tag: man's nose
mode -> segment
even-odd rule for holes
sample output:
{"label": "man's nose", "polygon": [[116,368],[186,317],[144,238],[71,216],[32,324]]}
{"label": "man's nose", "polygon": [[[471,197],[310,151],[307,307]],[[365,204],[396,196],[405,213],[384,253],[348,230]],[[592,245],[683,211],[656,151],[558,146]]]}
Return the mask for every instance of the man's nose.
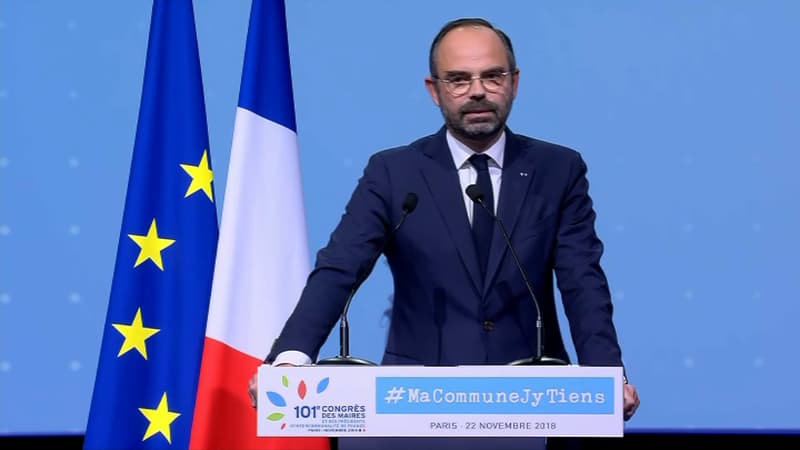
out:
{"label": "man's nose", "polygon": [[476,77],[471,80],[471,82],[468,93],[470,97],[474,99],[477,98],[483,98],[486,94],[486,90],[481,79]]}

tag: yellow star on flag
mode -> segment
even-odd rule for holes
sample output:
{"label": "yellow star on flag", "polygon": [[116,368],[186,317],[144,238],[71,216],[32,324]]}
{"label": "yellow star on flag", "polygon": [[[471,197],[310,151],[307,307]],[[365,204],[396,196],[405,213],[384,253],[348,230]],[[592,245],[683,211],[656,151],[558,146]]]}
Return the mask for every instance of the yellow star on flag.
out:
{"label": "yellow star on flag", "polygon": [[202,190],[213,204],[213,193],[211,185],[213,178],[213,171],[209,168],[207,150],[204,150],[199,164],[195,166],[188,164],[180,164],[180,166],[193,178],[187,190],[184,199],[197,191]]}
{"label": "yellow star on flag", "polygon": [[175,241],[174,239],[162,238],[158,236],[156,221],[154,217],[146,236],[131,234],[127,235],[140,247],[140,251],[134,266],[135,268],[150,258],[159,269],[164,270],[161,255],[161,251],[173,244]]}
{"label": "yellow star on flag", "polygon": [[126,353],[130,350],[134,348],[147,360],[147,353],[145,341],[150,337],[161,330],[154,328],[144,327],[142,321],[141,312],[141,308],[137,308],[135,316],[131,324],[123,324],[113,323],[112,326],[125,337],[124,341],[117,356],[119,357]]}
{"label": "yellow star on flag", "polygon": [[146,440],[157,433],[161,433],[171,445],[171,432],[170,425],[181,414],[176,412],[168,411],[167,392],[164,392],[156,409],[144,408],[139,408],[139,410],[147,419],[150,422],[142,440]]}

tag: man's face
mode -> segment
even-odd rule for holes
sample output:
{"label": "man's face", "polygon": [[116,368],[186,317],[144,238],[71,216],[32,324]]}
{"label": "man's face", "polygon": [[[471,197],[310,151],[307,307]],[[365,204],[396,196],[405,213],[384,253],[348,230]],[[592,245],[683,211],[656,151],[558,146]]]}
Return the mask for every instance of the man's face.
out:
{"label": "man's face", "polygon": [[438,80],[431,77],[426,77],[426,85],[435,103],[439,106],[449,130],[458,138],[470,145],[485,149],[495,141],[504,127],[517,91],[518,79],[518,71],[502,76],[501,85],[489,85],[488,90],[478,78],[469,81],[468,90],[462,94],[452,92],[456,83],[446,83],[453,80],[462,82],[478,76],[497,78],[499,74],[509,71],[510,67],[505,48],[500,38],[494,31],[484,27],[470,27],[452,29],[440,42],[435,56]]}

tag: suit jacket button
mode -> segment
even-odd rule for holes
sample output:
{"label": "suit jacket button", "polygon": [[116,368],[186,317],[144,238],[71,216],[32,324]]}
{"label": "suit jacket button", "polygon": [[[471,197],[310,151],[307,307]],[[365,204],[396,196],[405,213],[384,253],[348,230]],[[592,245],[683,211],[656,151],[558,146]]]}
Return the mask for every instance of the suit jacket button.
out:
{"label": "suit jacket button", "polygon": [[492,321],[488,321],[488,320],[483,322],[483,329],[486,331],[492,331],[494,328],[494,324]]}

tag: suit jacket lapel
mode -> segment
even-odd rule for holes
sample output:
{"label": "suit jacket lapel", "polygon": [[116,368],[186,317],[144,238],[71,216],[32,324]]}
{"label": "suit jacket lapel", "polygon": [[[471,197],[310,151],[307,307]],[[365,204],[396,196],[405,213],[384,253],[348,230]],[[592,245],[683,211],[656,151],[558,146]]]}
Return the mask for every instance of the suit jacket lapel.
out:
{"label": "suit jacket lapel", "polygon": [[[501,184],[497,214],[510,236],[512,236],[523,204],[527,195],[535,169],[522,144],[510,130],[506,129],[507,136]],[[500,230],[496,229],[494,233],[488,261],[485,288],[483,294],[492,283],[501,262],[508,251],[507,246]]]}
{"label": "suit jacket lapel", "polygon": [[427,164],[422,167],[422,175],[428,185],[431,195],[439,210],[460,257],[462,263],[470,275],[476,293],[480,294],[483,290],[483,281],[480,276],[480,270],[476,251],[470,226],[464,205],[463,194],[460,189],[460,184],[458,173],[447,145],[444,127],[439,132],[422,151],[431,159],[431,164]]}

